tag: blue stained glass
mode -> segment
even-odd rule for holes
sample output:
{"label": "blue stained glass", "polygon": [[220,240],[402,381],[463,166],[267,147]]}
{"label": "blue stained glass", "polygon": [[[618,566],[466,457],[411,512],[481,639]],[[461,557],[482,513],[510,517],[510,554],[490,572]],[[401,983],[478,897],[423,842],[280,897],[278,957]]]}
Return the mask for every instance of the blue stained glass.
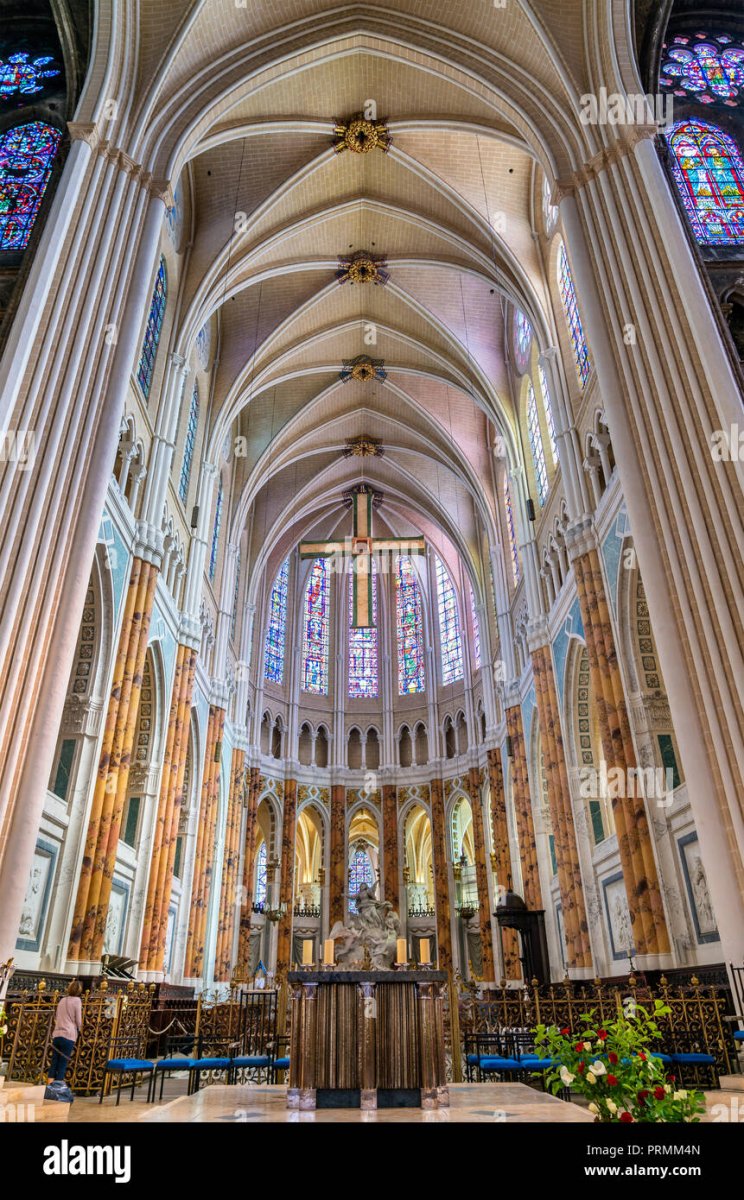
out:
{"label": "blue stained glass", "polygon": [[357,909],[355,897],[361,885],[366,884],[369,888],[376,882],[375,874],[370,857],[366,850],[357,849],[352,858],[349,870],[349,892],[348,911],[355,914]]}
{"label": "blue stained glass", "polygon": [[399,694],[420,693],[425,690],[425,679],[422,622],[422,607],[419,587],[411,558],[406,555],[398,555],[396,561],[396,602]]}
{"label": "blue stained glass", "polygon": [[544,409],[549,438],[551,453],[554,465],[558,463],[558,458],[554,420],[552,410],[552,404],[546,374],[543,367],[540,363],[538,368]]}
{"label": "blue stained glass", "polygon": [[667,136],[672,153],[672,172],[697,242],[704,245],[735,245],[744,243],[744,164],[736,142],[719,128],[702,121],[679,122]]}
{"label": "blue stained glass", "polygon": [[216,569],[218,553],[224,493],[222,477],[220,477],[216,502],[210,557],[209,570],[209,577],[211,582],[214,581]]}
{"label": "blue stained glass", "polygon": [[528,433],[537,485],[540,505],[544,505],[548,492],[548,480],[542,439],[537,408],[537,403],[533,386],[530,381],[527,396],[527,419]]}
{"label": "blue stained glass", "polygon": [[578,376],[583,387],[587,383],[590,371],[590,362],[577,302],[574,284],[565,245],[561,243],[559,255],[559,286],[567,322],[573,346]]}
{"label": "blue stained glass", "polygon": [[137,377],[146,399],[151,389],[158,346],[161,334],[167,295],[167,281],[165,261],[161,256],[143,342]]}
{"label": "blue stained glass", "polygon": [[305,593],[302,664],[303,691],[319,695],[327,695],[329,683],[329,597],[330,573],[327,559],[318,558],[313,562]]}
{"label": "blue stained glass", "polygon": [[[349,637],[348,694],[350,698],[376,698],[379,692],[378,673],[378,631],[377,627],[353,628],[353,576],[350,572],[348,589],[349,593]],[[377,585],[376,564],[372,559],[372,617],[375,627],[377,624]]]}
{"label": "blue stained glass", "polygon": [[27,52],[20,52],[11,56],[6,60],[0,59],[0,98],[4,99],[18,92],[23,95],[32,95],[41,92],[44,86],[39,80],[60,76],[60,68],[48,67],[54,61],[52,57],[47,56],[31,59]]}
{"label": "blue stained glass", "polygon": [[254,902],[260,904],[265,903],[267,895],[267,848],[265,840],[263,839],[256,855],[255,868]]}
{"label": "blue stained glass", "polygon": [[21,250],[26,248],[51,174],[53,160],[60,145],[61,133],[49,125],[38,121],[12,128],[0,137],[0,250]]}
{"label": "blue stained glass", "polygon": [[182,501],[186,505],[188,493],[199,415],[199,400],[198,387],[195,383],[192,393],[190,405],[188,422],[184,446],[184,452],[179,485],[179,494]]}
{"label": "blue stained glass", "polygon": [[503,483],[503,495],[507,526],[509,536],[513,582],[516,587],[520,579],[520,567],[510,487],[507,475],[504,472]]}
{"label": "blue stained glass", "polygon": [[514,330],[516,361],[518,370],[522,371],[526,368],[533,336],[532,326],[524,313],[521,309],[516,309]]}
{"label": "blue stained glass", "polygon": [[288,583],[289,569],[289,557],[282,565],[272,588],[269,604],[269,619],[266,634],[264,656],[264,677],[266,681],[283,684],[286,636]]}
{"label": "blue stained glass", "polygon": [[690,38],[681,35],[674,38],[672,44],[664,47],[660,73],[660,87],[673,88],[675,95],[682,96],[688,95],[703,104],[721,102],[732,107],[737,106],[740,91],[744,86],[744,48],[740,45],[731,45],[733,38],[724,34],[709,37],[703,33],[702,40],[690,44]]}
{"label": "blue stained glass", "polygon": [[474,593],[472,587],[470,587],[470,595],[472,622],[473,638],[473,648],[474,660],[476,669],[480,669],[482,664],[481,659],[481,651],[480,628]]}
{"label": "blue stained glass", "polygon": [[437,585],[441,659],[443,684],[447,685],[463,677],[463,661],[460,622],[455,591],[445,566],[437,555],[435,562]]}

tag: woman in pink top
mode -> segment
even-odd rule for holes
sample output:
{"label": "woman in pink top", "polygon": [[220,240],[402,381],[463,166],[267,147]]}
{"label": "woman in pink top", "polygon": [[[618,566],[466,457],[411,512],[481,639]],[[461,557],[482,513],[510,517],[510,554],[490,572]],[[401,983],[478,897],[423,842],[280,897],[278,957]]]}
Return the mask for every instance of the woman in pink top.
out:
{"label": "woman in pink top", "polygon": [[52,1035],[52,1057],[49,1070],[48,1084],[55,1082],[63,1083],[82,1024],[82,1004],[81,1000],[82,984],[74,979],[68,986],[67,993],[58,1003]]}

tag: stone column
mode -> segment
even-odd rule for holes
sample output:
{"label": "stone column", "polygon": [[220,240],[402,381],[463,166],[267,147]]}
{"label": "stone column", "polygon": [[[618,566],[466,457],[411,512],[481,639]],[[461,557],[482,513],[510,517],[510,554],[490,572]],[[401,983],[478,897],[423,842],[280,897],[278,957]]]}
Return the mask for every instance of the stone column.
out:
{"label": "stone column", "polygon": [[183,786],[190,734],[190,716],[197,656],[195,648],[181,643],[178,647],[161,780],[161,786],[152,851],[140,953],[140,968],[142,972],[162,976],[176,845],[183,804]]}
{"label": "stone column", "polygon": [[430,786],[432,848],[437,932],[437,948],[439,969],[449,972],[453,971],[449,873],[449,866],[446,848],[446,831],[443,786],[442,779],[433,779]]}
{"label": "stone column", "polygon": [[346,824],[346,790],[343,785],[334,783],[331,787],[329,858],[330,867],[328,876],[329,898],[329,930],[338,921],[344,922],[345,906],[344,895],[347,884],[347,870],[345,846]]}
{"label": "stone column", "polygon": [[140,693],[158,570],[154,564],[141,558],[134,558],[124,612],[104,733],[78,886],[67,958],[80,970],[84,966],[97,967],[101,957],[123,810],[126,797]]}
{"label": "stone column", "polygon": [[400,889],[398,833],[397,788],[394,784],[382,783],[382,810],[384,883],[383,898],[392,904],[394,911],[400,913]]}
{"label": "stone column", "polygon": [[[497,748],[487,750],[491,807],[492,841],[496,866],[495,872],[498,895],[502,889],[508,890],[512,874],[501,751]],[[522,974],[519,953],[518,933],[512,929],[502,929],[501,934],[501,941],[504,975],[507,980],[519,980]]]}
{"label": "stone column", "polygon": [[584,894],[560,723],[558,702],[550,647],[545,644],[532,648],[532,660],[543,756],[547,780],[548,798],[555,844],[558,877],[566,939],[567,965],[569,972],[583,974],[592,967],[592,957]]}
{"label": "stone column", "polygon": [[[643,961],[640,966],[659,966],[658,956],[670,954],[670,944],[656,863],[644,797],[637,794],[637,763],[599,558],[596,547],[572,557],[584,629],[592,684],[599,720],[603,751],[608,771],[613,770],[610,796],[636,952]],[[582,548],[575,531],[573,539],[573,548]]]}
{"label": "stone column", "polygon": [[483,820],[483,807],[481,791],[481,771],[477,768],[471,766],[468,776],[468,789],[471,803],[477,887],[480,906],[479,911],[479,919],[484,981],[491,982],[495,980],[493,955],[493,939],[489,897],[485,839]]}
{"label": "stone column", "polygon": [[295,858],[295,839],[297,796],[297,781],[285,780],[282,828],[281,872],[280,877],[279,903],[284,906],[285,911],[279,922],[277,944],[276,975],[284,988],[287,972],[290,966],[291,938],[293,919],[293,893]]}
{"label": "stone column", "polygon": [[193,870],[189,926],[187,939],[184,970],[185,978],[196,980],[204,977],[206,964],[204,960],[209,903],[213,879],[216,829],[218,812],[221,766],[221,752],[225,718],[225,709],[210,705],[205,754],[205,766],[202,784],[197,841]]}
{"label": "stone column", "polygon": [[508,736],[511,740],[512,756],[512,790],[520,852],[524,899],[529,909],[543,909],[534,828],[523,728],[521,705],[515,704],[505,709]]}
{"label": "stone column", "polygon": [[240,862],[240,838],[245,790],[245,751],[234,748],[232,753],[231,772],[231,783],[228,802],[219,915],[215,961],[215,981],[223,982],[229,980],[233,962],[233,949],[236,905],[238,897],[238,874]]}
{"label": "stone column", "polygon": [[258,803],[261,789],[260,780],[260,767],[254,766],[249,769],[248,780],[248,798],[245,839],[239,939],[238,954],[238,964],[241,970],[247,970],[250,960],[250,936],[254,887],[254,875],[256,844]]}

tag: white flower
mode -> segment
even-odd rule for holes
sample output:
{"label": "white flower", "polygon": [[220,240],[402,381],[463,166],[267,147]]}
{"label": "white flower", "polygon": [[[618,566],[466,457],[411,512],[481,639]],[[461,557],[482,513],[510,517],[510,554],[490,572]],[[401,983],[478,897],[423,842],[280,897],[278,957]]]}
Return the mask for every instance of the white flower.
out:
{"label": "white flower", "polygon": [[607,1098],[606,1104],[609,1111],[614,1115],[618,1112],[617,1106],[613,1100]]}
{"label": "white flower", "polygon": [[688,1092],[685,1090],[674,1091],[673,1098],[675,1100],[685,1100],[688,1096]]}
{"label": "white flower", "polygon": [[606,1069],[604,1065],[601,1060],[597,1060],[591,1064],[590,1069],[594,1074],[596,1076],[598,1076],[606,1073]]}
{"label": "white flower", "polygon": [[597,1105],[591,1102],[588,1106],[589,1111],[595,1114],[599,1114],[599,1109]]}
{"label": "white flower", "polygon": [[670,1084],[664,1084],[664,1089],[666,1093],[671,1093],[672,1089]]}
{"label": "white flower", "polygon": [[596,1083],[596,1076],[590,1070],[586,1076],[587,1081],[590,1085]]}
{"label": "white flower", "polygon": [[565,1066],[561,1066],[559,1074],[562,1082],[567,1086],[575,1080],[575,1075],[571,1074],[568,1070]]}
{"label": "white flower", "polygon": [[591,1043],[587,1041],[586,1040],[583,1044],[583,1049],[588,1052],[591,1051],[592,1047]]}

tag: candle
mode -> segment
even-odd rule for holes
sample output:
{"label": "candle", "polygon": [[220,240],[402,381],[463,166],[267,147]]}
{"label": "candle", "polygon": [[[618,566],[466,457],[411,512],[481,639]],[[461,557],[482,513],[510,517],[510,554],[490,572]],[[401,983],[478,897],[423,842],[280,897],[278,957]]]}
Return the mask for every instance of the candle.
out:
{"label": "candle", "polygon": [[405,964],[407,961],[407,944],[406,939],[402,938],[396,939],[396,960],[398,964]]}
{"label": "candle", "polygon": [[326,939],[324,942],[324,965],[335,965],[335,944],[333,939]]}
{"label": "candle", "polygon": [[431,963],[430,954],[430,939],[426,938],[422,938],[419,943],[419,956],[421,965],[427,965]]}
{"label": "candle", "polygon": [[312,966],[314,961],[313,954],[313,941],[310,939],[303,939],[302,958],[302,966]]}

